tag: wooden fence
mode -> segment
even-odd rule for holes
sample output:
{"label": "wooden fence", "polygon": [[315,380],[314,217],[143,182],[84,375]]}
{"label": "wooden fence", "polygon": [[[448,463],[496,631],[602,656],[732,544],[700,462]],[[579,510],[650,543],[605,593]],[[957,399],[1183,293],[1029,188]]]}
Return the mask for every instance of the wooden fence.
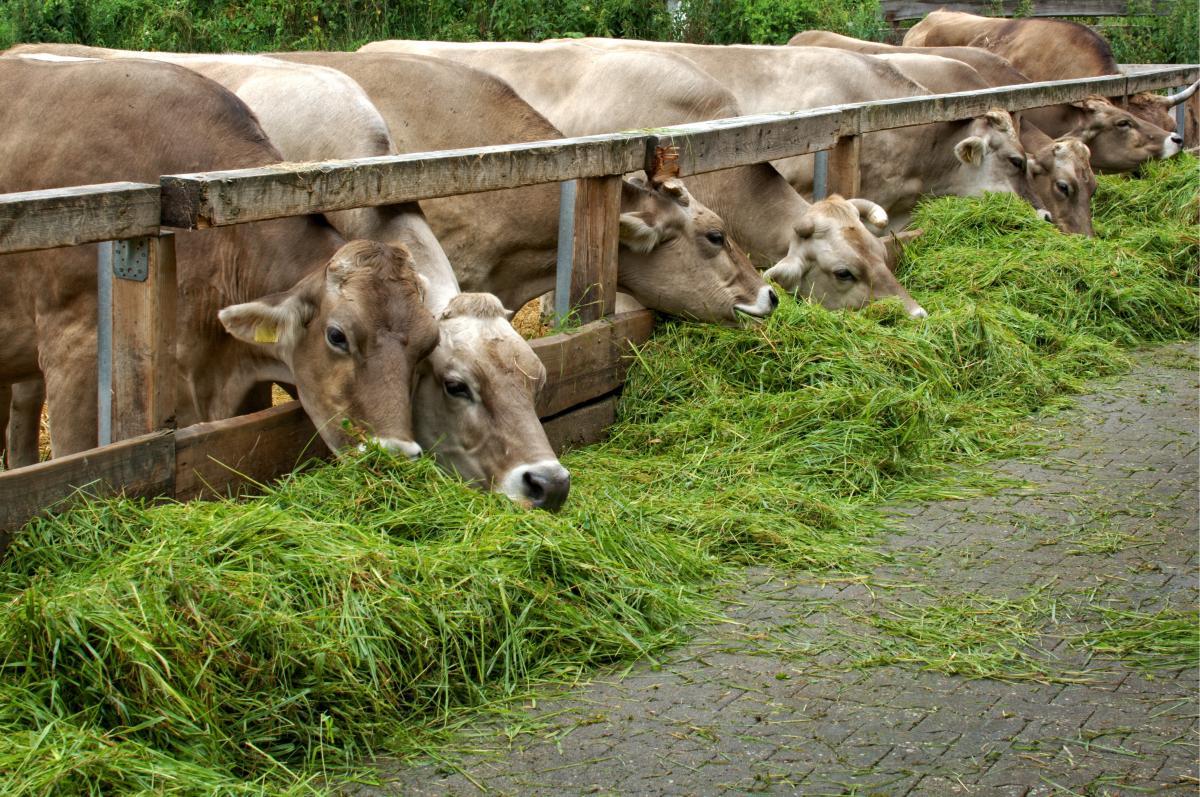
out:
{"label": "wooden fence", "polygon": [[998,105],[1013,111],[1078,100],[1093,94],[1116,96],[1189,84],[1200,76],[1200,68],[1188,66],[1144,70],[1137,74],[1032,84],[977,92],[918,97],[735,118],[662,129],[472,149],[161,177],[159,185],[122,183],[0,195],[0,254],[99,242],[100,354],[100,448],[0,474],[0,550],[8,540],[4,534],[85,489],[88,493],[187,498],[223,494],[279,476],[307,457],[328,455],[297,402],[240,417],[171,430],[174,407],[173,377],[175,276],[173,234],[161,228],[203,229],[266,219],[554,182],[563,183],[558,279],[584,324],[578,331],[532,341],[550,376],[537,408],[555,445],[591,440],[613,419],[614,393],[622,385],[630,346],[649,337],[653,319],[647,310],[612,316],[616,290],[620,175],[652,166],[666,147],[674,147],[683,176],[811,153],[826,158],[826,184],[816,191],[857,196],[859,136],[872,131],[970,118]]}

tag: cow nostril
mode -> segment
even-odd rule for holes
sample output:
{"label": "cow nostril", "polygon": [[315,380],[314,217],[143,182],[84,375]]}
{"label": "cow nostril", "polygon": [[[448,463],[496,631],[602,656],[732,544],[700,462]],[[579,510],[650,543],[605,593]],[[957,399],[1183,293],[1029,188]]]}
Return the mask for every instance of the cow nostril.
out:
{"label": "cow nostril", "polygon": [[523,475],[524,488],[526,495],[535,505],[539,505],[545,496],[545,488],[543,484],[543,477],[530,471],[526,471]]}
{"label": "cow nostril", "polygon": [[776,293],[773,289],[768,289],[768,295],[770,304],[773,309],[778,307],[779,303],[779,299]]}
{"label": "cow nostril", "polygon": [[1182,145],[1183,141],[1183,138],[1177,134],[1173,134],[1169,137],[1171,141],[1177,144]]}
{"label": "cow nostril", "polygon": [[558,510],[565,502],[570,489],[570,479],[569,472],[560,467],[556,473],[549,474],[532,470],[525,472],[522,477],[526,497],[534,507],[554,511]]}

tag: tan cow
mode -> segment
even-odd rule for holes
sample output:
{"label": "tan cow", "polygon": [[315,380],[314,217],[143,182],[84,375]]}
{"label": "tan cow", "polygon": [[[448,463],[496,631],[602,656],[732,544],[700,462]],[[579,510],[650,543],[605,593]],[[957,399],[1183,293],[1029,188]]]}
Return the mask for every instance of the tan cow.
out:
{"label": "tan cow", "polygon": [[[291,218],[178,235],[178,408],[181,422],[228,417],[246,408],[258,385],[271,380],[293,381],[323,438],[334,450],[358,441],[341,427],[348,420],[365,436],[409,454],[415,452],[408,395],[413,367],[436,344],[436,326],[420,303],[417,279],[406,251],[362,243],[346,244],[326,225],[309,218]],[[0,60],[0,84],[9,116],[0,151],[0,193],[120,180],[156,181],[161,174],[256,166],[280,160],[247,107],[219,85],[177,66],[134,61],[54,63],[9,56]],[[0,383],[13,384],[44,374],[52,424],[51,441],[55,456],[96,446],[96,246],[83,246],[0,257],[0,290],[10,311],[0,316]],[[228,335],[217,316],[221,308],[242,339]],[[104,107],[105,113],[84,113],[80,109]]]}
{"label": "tan cow", "polygon": [[[999,110],[973,120],[912,127],[869,134],[863,137],[860,169],[862,190],[885,208],[894,230],[904,226],[918,199],[924,195],[973,195],[987,191],[1016,193],[1036,207],[1041,206],[1030,185],[1024,152],[1014,127],[1006,112]],[[930,94],[927,89],[881,58],[825,48],[775,47],[744,45],[716,46],[585,38],[585,44],[611,49],[674,53],[690,59],[730,89],[745,113],[760,113],[804,109],[847,103]],[[812,187],[812,155],[776,162],[777,167],[799,191],[806,192]],[[836,76],[825,80],[813,77],[820,75]]]}
{"label": "tan cow", "polygon": [[[734,324],[741,314],[761,319],[774,310],[778,300],[725,232],[725,221],[675,182],[636,185],[626,180],[622,190],[618,286],[649,308],[700,320]],[[474,69],[440,59],[386,54],[290,53],[275,57],[336,68],[361,85],[391,127],[394,143],[401,152],[450,149],[561,138],[563,134],[500,80]],[[557,185],[537,185],[517,189],[428,200],[422,204],[465,289],[495,292],[508,307],[518,307],[554,287],[559,190]]]}
{"label": "tan cow", "polygon": [[[529,344],[509,328],[509,336],[490,332],[494,317],[488,302],[460,303],[452,321],[439,317],[439,340],[443,343],[416,373],[416,399],[412,411],[418,441],[454,448],[452,456],[435,449],[439,462],[484,486],[500,485],[509,474],[523,469],[547,483],[520,481],[503,492],[533,506],[558,507],[566,497],[569,479],[553,454],[532,402],[537,390],[526,384],[531,362],[539,363]],[[250,56],[138,53],[72,46],[53,46],[54,58],[99,56],[107,59],[129,55],[179,64],[220,82],[247,102],[287,161],[329,160],[394,153],[387,125],[360,87],[344,74],[331,69]],[[460,290],[446,258],[416,203],[400,206],[359,209],[326,214],[340,233],[367,235],[411,246],[425,256],[418,269],[424,279],[424,305],[440,316]],[[476,394],[495,416],[491,424],[467,426],[458,417],[461,400],[442,389],[442,371],[488,374]],[[488,312],[468,324],[470,310],[482,307]],[[436,381],[437,389],[423,390],[422,380]],[[445,328],[452,323],[457,327],[452,337]]]}
{"label": "tan cow", "polygon": [[[1003,19],[983,17],[967,13],[940,10],[929,14],[906,33],[903,42],[905,46],[968,46],[986,49],[1003,57],[1032,81],[1048,81],[1121,74],[1108,42],[1087,26],[1066,20],[1033,18],[1025,19]],[[1128,108],[1135,116],[1164,131],[1174,131],[1174,121],[1168,109],[1188,98],[1191,93],[1170,97],[1141,93],[1130,98]],[[1043,128],[1050,135],[1060,135],[1059,131]],[[1121,104],[1124,98],[1109,98],[1115,104]]]}
{"label": "tan cow", "polygon": [[[1022,139],[1028,149],[1027,135],[1043,133],[1060,137],[1076,137],[1088,144],[1093,168],[1108,170],[1128,170],[1115,168],[1117,164],[1138,164],[1148,159],[1171,156],[1178,151],[1166,129],[1159,131],[1151,123],[1098,98],[1085,102],[1025,110],[1021,115]],[[982,48],[961,46],[931,47],[894,46],[859,40],[824,31],[808,31],[797,35],[788,43],[798,47],[808,44],[890,57],[899,68],[904,69],[897,57],[918,54],[934,55],[959,61],[969,66],[985,82],[979,85],[972,79],[962,79],[960,74],[949,73],[932,76],[930,71],[905,70],[906,74],[934,91],[947,92],[1027,83],[1029,79],[1002,57]],[[1060,204],[1060,199],[1038,195],[1048,206]],[[1056,217],[1056,223],[1066,231],[1079,232],[1063,222]],[[1029,152],[1040,162],[1044,162],[1043,153]],[[1079,211],[1075,208],[1069,215],[1079,217]]]}
{"label": "tan cow", "polygon": [[[1067,136],[1056,142],[1032,123],[1019,116],[1020,139],[1028,160],[1028,171],[1031,188],[1058,228],[1067,233],[1093,236],[1091,198],[1097,186],[1089,160],[1091,153],[1079,138]],[[945,93],[983,90],[991,86],[974,68],[959,60],[920,52],[920,48],[909,48],[918,52],[887,52],[875,56],[892,65],[907,76],[935,93]]]}
{"label": "tan cow", "polygon": [[439,318],[439,344],[419,368],[414,403],[425,410],[414,413],[416,440],[436,457],[440,465],[479,486],[504,493],[517,502],[552,510],[558,509],[567,498],[571,476],[559,462],[549,444],[534,407],[547,375],[542,362],[509,323],[509,314],[494,295],[465,293],[454,297]]}
{"label": "tan cow", "polygon": [[[360,54],[409,53],[408,64],[416,64],[413,55],[439,55],[486,70],[507,82],[557,128],[572,136],[711,119],[740,114],[737,103],[727,90],[685,58],[618,53],[599,54],[592,48],[563,45],[458,45],[436,42],[396,42],[368,44]],[[728,235],[746,248],[754,260],[765,265],[812,256],[828,257],[844,249],[810,245],[797,233],[819,228],[840,236],[844,219],[851,214],[859,219],[850,225],[864,232],[863,221],[881,228],[887,216],[871,202],[848,206],[843,199],[810,206],[767,163],[687,178],[688,190],[726,222]],[[925,312],[896,281],[880,251],[872,246],[855,248],[855,242],[868,240],[855,235],[849,245],[854,251],[854,269],[837,260],[805,260],[812,297],[830,308],[857,307],[873,299],[897,295],[914,316]],[[494,81],[483,96],[463,94],[457,89],[436,95],[455,99],[474,97],[476,103],[462,108],[484,108],[482,124],[490,125],[509,114],[493,112],[503,85]],[[378,74],[397,76],[390,84],[419,95],[422,80],[401,80],[398,76],[421,73],[406,71],[399,60],[380,64]],[[383,110],[386,104],[384,89],[372,89],[362,72],[351,72]],[[840,272],[852,271],[856,287],[848,292]],[[460,82],[444,84],[429,78],[430,91]],[[332,53],[315,62],[331,64],[326,58],[345,59]],[[817,222],[831,213],[837,224]],[[459,115],[466,124],[472,116],[465,112]],[[714,230],[725,241],[725,230]],[[437,212],[427,204],[431,219]],[[858,209],[870,207],[864,217]],[[352,69],[353,58],[343,68]],[[791,291],[798,285],[783,285]]]}

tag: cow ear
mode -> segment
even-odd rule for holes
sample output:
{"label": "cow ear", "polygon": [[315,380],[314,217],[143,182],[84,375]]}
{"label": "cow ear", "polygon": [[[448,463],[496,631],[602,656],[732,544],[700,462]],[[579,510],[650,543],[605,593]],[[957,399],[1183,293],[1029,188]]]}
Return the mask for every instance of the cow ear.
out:
{"label": "cow ear", "polygon": [[278,345],[287,350],[291,349],[307,324],[315,313],[315,305],[303,297],[301,291],[294,290],[271,295],[259,300],[225,307],[218,314],[219,319],[229,334],[244,342],[262,346]]}
{"label": "cow ear", "polygon": [[656,247],[660,239],[660,233],[655,224],[654,213],[647,211],[621,213],[619,221],[620,232],[619,236],[620,244],[638,253],[648,253]]}
{"label": "cow ear", "polygon": [[955,147],[954,152],[956,156],[962,163],[977,167],[982,165],[986,151],[986,142],[981,137],[971,136],[959,142]]}
{"label": "cow ear", "polygon": [[685,186],[680,180],[672,178],[665,181],[658,185],[658,190],[671,198],[684,207],[690,206],[691,197]]}
{"label": "cow ear", "polygon": [[998,109],[993,109],[986,112],[984,116],[990,126],[999,131],[1004,132],[1014,132],[1013,118],[1006,111]]}

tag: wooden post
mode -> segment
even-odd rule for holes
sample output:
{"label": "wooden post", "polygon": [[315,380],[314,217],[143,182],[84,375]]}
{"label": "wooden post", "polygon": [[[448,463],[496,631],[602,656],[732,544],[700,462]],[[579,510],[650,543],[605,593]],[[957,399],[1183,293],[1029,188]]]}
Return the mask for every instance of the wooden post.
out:
{"label": "wooden post", "polygon": [[[176,282],[174,234],[165,233],[155,236],[103,244],[101,257],[100,356],[100,446],[174,426],[176,370],[175,364]],[[111,305],[106,309],[105,292],[111,297]],[[105,344],[107,326],[109,346]]]}
{"label": "wooden post", "polygon": [[1177,127],[1178,132],[1185,140],[1184,146],[1189,149],[1200,146],[1200,141],[1197,137],[1197,133],[1200,132],[1200,91],[1196,91],[1180,106],[1185,109],[1181,117],[1184,125]]}
{"label": "wooden post", "polygon": [[845,136],[840,138],[837,143],[830,151],[828,173],[828,194],[839,194],[845,198],[853,198],[859,195],[861,186],[860,177],[860,168],[861,136]]}
{"label": "wooden post", "polygon": [[617,276],[617,258],[619,243],[619,223],[622,183],[620,175],[592,178],[578,180],[574,218],[574,240],[569,301],[569,306],[575,310],[579,323],[587,323],[612,314],[615,307]]}

